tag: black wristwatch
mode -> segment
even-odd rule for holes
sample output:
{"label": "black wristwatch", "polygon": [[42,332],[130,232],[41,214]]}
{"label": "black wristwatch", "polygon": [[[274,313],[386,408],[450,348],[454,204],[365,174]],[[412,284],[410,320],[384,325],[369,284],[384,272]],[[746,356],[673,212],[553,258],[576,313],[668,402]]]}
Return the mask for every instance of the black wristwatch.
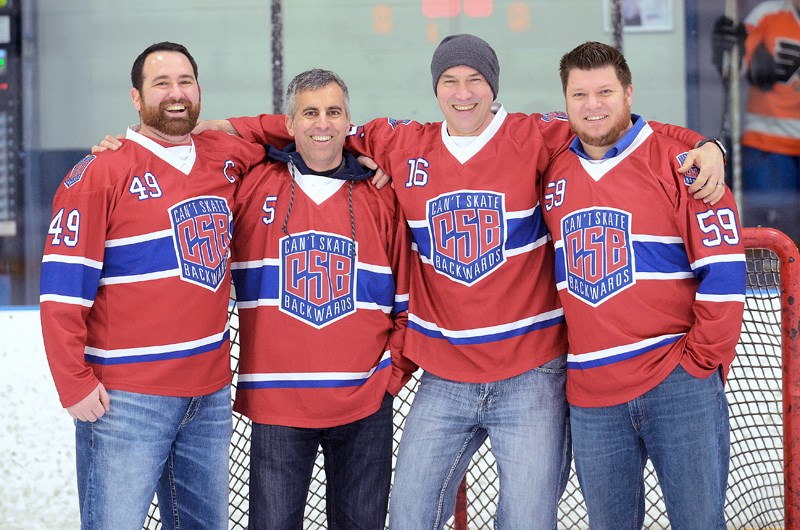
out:
{"label": "black wristwatch", "polygon": [[727,151],[724,145],[720,139],[712,137],[708,137],[700,141],[696,146],[696,148],[700,148],[707,143],[712,142],[719,148],[723,156],[723,164],[727,163]]}

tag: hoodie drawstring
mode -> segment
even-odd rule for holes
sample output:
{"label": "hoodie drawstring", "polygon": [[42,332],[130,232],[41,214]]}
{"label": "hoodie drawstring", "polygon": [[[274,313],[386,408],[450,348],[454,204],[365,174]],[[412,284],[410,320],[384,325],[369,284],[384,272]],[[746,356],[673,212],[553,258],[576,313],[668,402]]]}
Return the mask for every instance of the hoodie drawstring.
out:
{"label": "hoodie drawstring", "polygon": [[[352,248],[349,256],[353,258],[356,256],[356,243],[355,220],[353,206],[353,192],[354,180],[349,180],[348,206],[351,226],[351,236]],[[294,164],[290,163],[288,165],[291,175],[291,194],[289,206],[281,229],[287,236],[291,238],[291,235],[288,231],[288,222],[295,198],[295,192],[296,170]]]}

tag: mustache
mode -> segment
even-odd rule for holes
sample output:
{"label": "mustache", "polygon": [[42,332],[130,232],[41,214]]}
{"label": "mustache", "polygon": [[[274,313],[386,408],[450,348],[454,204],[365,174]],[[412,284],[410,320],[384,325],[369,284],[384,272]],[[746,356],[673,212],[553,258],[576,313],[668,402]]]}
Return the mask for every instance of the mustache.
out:
{"label": "mustache", "polygon": [[168,101],[164,101],[160,103],[159,108],[163,109],[169,106],[177,104],[181,105],[189,109],[193,108],[194,104],[190,101],[182,98]]}

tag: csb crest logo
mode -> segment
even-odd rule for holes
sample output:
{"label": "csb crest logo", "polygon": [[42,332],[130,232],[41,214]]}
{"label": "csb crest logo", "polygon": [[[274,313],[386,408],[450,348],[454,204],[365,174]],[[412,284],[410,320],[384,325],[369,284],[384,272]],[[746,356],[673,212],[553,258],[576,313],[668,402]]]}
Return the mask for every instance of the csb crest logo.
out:
{"label": "csb crest logo", "polygon": [[304,233],[283,237],[280,241],[280,265],[281,271],[280,300],[280,310],[318,329],[322,328],[346,316],[355,312],[356,265],[354,244],[350,239],[331,233],[309,231]]}
{"label": "csb crest logo", "polygon": [[[699,174],[699,168],[693,165],[687,172],[683,174],[683,179],[686,186],[691,186],[696,180]],[[689,153],[684,152],[677,156],[676,158],[678,162],[678,167],[682,166],[686,159]]]}
{"label": "csb crest logo", "polygon": [[183,280],[216,291],[222,283],[225,277],[232,233],[231,213],[226,200],[220,197],[207,196],[189,199],[173,206],[168,210],[174,235],[175,248],[180,270],[180,275]]}
{"label": "csb crest logo", "polygon": [[65,187],[69,188],[80,181],[86,169],[89,165],[96,157],[95,155],[87,155],[79,162],[74,166],[63,182]]}
{"label": "csb crest logo", "polygon": [[504,195],[487,191],[461,191],[439,196],[428,201],[426,214],[432,245],[431,259],[435,270],[457,282],[469,285],[476,283],[496,269],[505,261],[504,245],[506,234]]}
{"label": "csb crest logo", "polygon": [[567,288],[574,296],[595,307],[627,288],[635,284],[633,272],[634,259],[630,234],[631,218],[630,213],[610,208],[595,208],[576,211],[561,220],[561,229],[566,265]]}

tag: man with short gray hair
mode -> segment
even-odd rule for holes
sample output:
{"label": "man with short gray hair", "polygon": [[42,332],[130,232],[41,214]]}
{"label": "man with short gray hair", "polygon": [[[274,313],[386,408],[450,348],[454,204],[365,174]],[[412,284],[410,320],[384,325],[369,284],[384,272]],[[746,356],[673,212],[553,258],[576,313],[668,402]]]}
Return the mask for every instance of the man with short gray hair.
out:
{"label": "man with short gray hair", "polygon": [[385,527],[392,465],[393,399],[417,366],[402,357],[407,316],[410,245],[406,224],[391,188],[376,189],[365,181],[374,173],[360,166],[353,155],[342,149],[351,124],[346,84],[333,72],[316,69],[299,74],[288,86],[285,125],[295,142],[281,150],[268,147],[268,163],[254,169],[244,180],[234,208],[235,228],[232,270],[240,321],[240,366],[234,409],[252,419],[249,527],[254,529],[291,530],[302,528],[306,502],[318,449],[322,448],[326,481],[327,528],[334,530],[373,530]]}

